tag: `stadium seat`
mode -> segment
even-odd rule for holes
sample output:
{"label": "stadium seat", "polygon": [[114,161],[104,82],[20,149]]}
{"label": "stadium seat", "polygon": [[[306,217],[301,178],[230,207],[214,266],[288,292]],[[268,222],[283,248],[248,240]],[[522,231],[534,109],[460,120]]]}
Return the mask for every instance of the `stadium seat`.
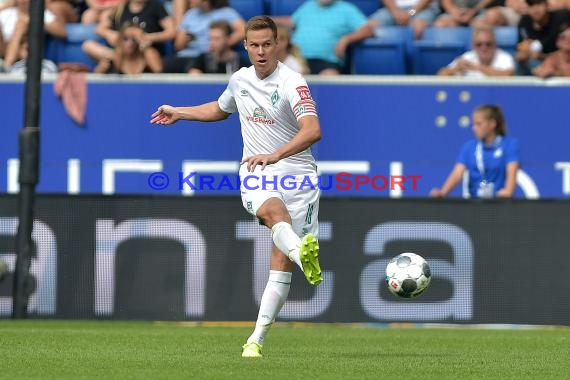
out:
{"label": "stadium seat", "polygon": [[250,62],[248,54],[243,43],[239,43],[234,47],[234,51],[235,51],[247,61],[245,62]]}
{"label": "stadium seat", "polygon": [[96,63],[82,51],[81,46],[85,40],[101,40],[95,33],[96,24],[67,23],[65,27],[67,34],[67,40],[59,39],[57,41],[57,63],[65,62],[82,63],[93,69]]}
{"label": "stadium seat", "polygon": [[367,16],[371,15],[373,13],[381,7],[383,3],[381,1],[377,0],[349,0],[349,2],[355,5]]}
{"label": "stadium seat", "polygon": [[354,47],[352,55],[352,74],[397,75],[403,75],[409,72],[407,62],[408,50],[413,40],[413,30],[407,27],[393,26],[395,27],[380,27],[376,29],[375,36],[367,39]]}
{"label": "stadium seat", "polygon": [[58,49],[59,39],[56,38],[46,34],[45,40],[44,51],[44,58],[52,61],[57,64],[58,62]]}
{"label": "stadium seat", "polygon": [[450,28],[426,28],[423,33],[421,39],[413,42],[412,59],[413,73],[419,75],[431,75],[436,74],[439,69],[445,66],[458,56],[465,52],[469,43],[471,35],[471,28],[464,27]]}
{"label": "stadium seat", "polygon": [[276,16],[290,16],[299,6],[303,4],[306,0],[269,0],[269,10],[271,15]]}
{"label": "stadium seat", "polygon": [[497,43],[497,46],[502,49],[513,55],[517,52],[516,51],[518,40],[518,32],[517,27],[513,26],[503,26],[501,27],[495,27],[494,30]]}
{"label": "stadium seat", "polygon": [[238,12],[242,17],[246,21],[250,19],[251,17],[265,14],[264,0],[230,0],[230,6]]}

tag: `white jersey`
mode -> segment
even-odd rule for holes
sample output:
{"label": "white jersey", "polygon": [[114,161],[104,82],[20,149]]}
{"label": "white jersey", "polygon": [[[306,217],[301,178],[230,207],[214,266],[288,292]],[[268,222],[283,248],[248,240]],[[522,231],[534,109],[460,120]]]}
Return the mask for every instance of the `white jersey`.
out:
{"label": "white jersey", "polygon": [[[499,70],[515,70],[516,65],[513,57],[507,52],[501,49],[497,48],[494,56],[492,61],[490,65],[491,68]],[[459,60],[459,59],[463,59],[475,65],[479,65],[480,61],[478,56],[476,52],[471,50],[464,53],[459,57],[452,61],[447,67],[452,68],[456,66]],[[476,70],[471,70],[457,75],[461,76],[479,78],[486,77],[486,75],[480,71]]]}
{"label": "white jersey", "polygon": [[[316,116],[316,108],[305,79],[298,73],[279,62],[275,71],[268,77],[264,79],[258,79],[253,66],[241,69],[231,76],[228,86],[218,100],[219,106],[224,112],[231,113],[239,112],[243,140],[244,144],[243,153],[243,158],[259,154],[271,154],[293,139],[298,132],[298,120],[305,116],[311,115]],[[271,171],[285,173],[304,172],[308,170],[315,170],[316,164],[310,148],[279,161],[271,166]]]}

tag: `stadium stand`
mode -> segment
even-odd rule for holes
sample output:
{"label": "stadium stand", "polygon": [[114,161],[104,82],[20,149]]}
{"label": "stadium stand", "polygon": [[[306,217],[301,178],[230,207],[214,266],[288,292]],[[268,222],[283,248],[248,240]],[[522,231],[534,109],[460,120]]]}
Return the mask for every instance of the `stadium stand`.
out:
{"label": "stadium stand", "polygon": [[393,27],[380,27],[376,29],[374,37],[370,38],[355,46],[353,50],[352,65],[352,74],[400,75],[404,75],[409,72],[408,63],[408,55],[413,39],[413,32],[411,28],[395,26]]}
{"label": "stadium stand", "polygon": [[430,27],[425,30],[421,39],[413,42],[412,57],[412,72],[417,75],[434,75],[442,67],[448,64],[455,58],[467,50],[470,45],[471,28],[467,27],[447,28],[436,28]]}
{"label": "stadium stand", "polygon": [[305,0],[268,0],[268,11],[270,15],[277,16],[290,16],[301,4],[305,2]]}
{"label": "stadium stand", "polygon": [[379,0],[348,0],[348,2],[352,3],[358,7],[366,16],[369,16],[381,7],[383,6],[383,3]]}
{"label": "stadium stand", "polygon": [[265,14],[265,4],[264,0],[230,0],[230,6],[236,10],[246,21],[250,18],[257,15]]}
{"label": "stadium stand", "polygon": [[[426,28],[420,40],[414,40],[412,29],[407,27],[391,26],[377,28],[374,37],[348,48],[346,60],[347,66],[345,73],[364,75],[434,75],[442,67],[448,64],[457,56],[470,49],[472,29],[468,27],[448,28]],[[57,63],[79,63],[87,65],[92,70],[96,63],[82,51],[81,46],[85,40],[102,40],[95,33],[95,25],[75,23],[66,24],[67,39],[46,38],[45,57]],[[266,14],[277,16],[290,16],[302,4],[308,0],[231,0],[230,5],[240,13],[245,20],[255,15]],[[498,46],[511,54],[515,53],[518,40],[518,32],[515,26],[494,27]],[[346,0],[356,5],[367,17],[381,7],[381,2],[377,0]],[[174,54],[173,44],[169,43],[166,50],[167,55]],[[246,58],[247,54],[241,45],[236,50]]]}
{"label": "stadium stand", "polygon": [[506,51],[512,55],[515,55],[517,49],[518,37],[518,32],[517,27],[513,26],[502,26],[500,27],[495,27],[494,29],[497,46],[502,49]]}
{"label": "stadium stand", "polygon": [[[267,0],[267,12],[272,15],[277,16],[289,16],[303,3],[308,0]],[[381,1],[377,0],[345,0],[348,2],[353,4],[359,8],[366,16],[370,15],[381,7],[382,5]],[[247,0],[242,1],[247,2]]]}

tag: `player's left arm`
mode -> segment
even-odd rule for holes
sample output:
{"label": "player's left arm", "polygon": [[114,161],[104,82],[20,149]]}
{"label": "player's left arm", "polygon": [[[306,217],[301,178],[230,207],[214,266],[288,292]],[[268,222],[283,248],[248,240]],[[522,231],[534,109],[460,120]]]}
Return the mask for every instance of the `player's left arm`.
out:
{"label": "player's left arm", "polygon": [[269,154],[261,154],[245,158],[241,163],[247,163],[248,171],[253,172],[256,166],[260,165],[262,170],[268,165],[273,164],[283,159],[306,150],[313,144],[321,139],[321,132],[319,120],[316,115],[306,115],[298,120],[299,127],[299,131],[294,138],[274,152]]}

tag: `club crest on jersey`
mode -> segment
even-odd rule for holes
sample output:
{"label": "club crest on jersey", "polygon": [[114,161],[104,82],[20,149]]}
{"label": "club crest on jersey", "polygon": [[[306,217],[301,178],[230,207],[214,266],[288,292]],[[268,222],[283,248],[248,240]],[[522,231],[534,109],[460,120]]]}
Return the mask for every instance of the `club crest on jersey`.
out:
{"label": "club crest on jersey", "polygon": [[301,100],[305,100],[312,99],[310,91],[308,87],[306,86],[300,86],[296,88],[296,89],[301,99]]}
{"label": "club crest on jersey", "polygon": [[248,116],[246,117],[248,121],[255,123],[267,124],[270,125],[275,124],[274,120],[268,118],[266,112],[262,107],[258,107],[254,109],[253,116]]}
{"label": "club crest on jersey", "polygon": [[276,89],[271,96],[271,103],[274,107],[276,103],[277,103],[280,98],[279,94],[278,93]]}

